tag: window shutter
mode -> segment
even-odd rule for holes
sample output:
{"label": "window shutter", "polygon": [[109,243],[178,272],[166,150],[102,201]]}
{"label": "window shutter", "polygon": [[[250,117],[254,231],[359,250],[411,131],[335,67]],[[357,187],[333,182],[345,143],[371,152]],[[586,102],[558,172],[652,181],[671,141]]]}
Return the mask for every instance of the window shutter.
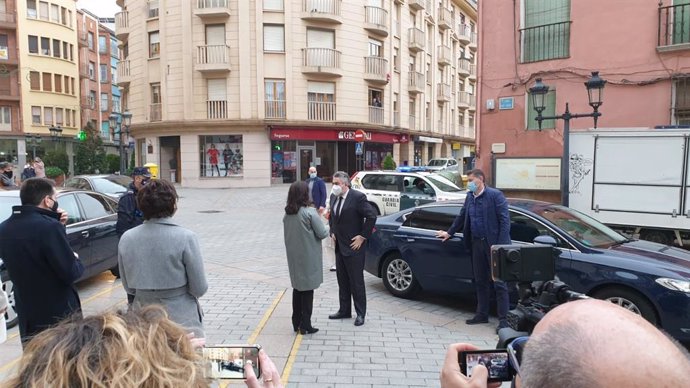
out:
{"label": "window shutter", "polygon": [[207,79],[208,99],[210,101],[225,101],[227,97],[226,96],[226,79]]}
{"label": "window shutter", "polygon": [[307,47],[312,48],[327,48],[334,49],[335,45],[334,32],[330,31],[311,29],[307,29]]}
{"label": "window shutter", "polygon": [[206,45],[226,45],[225,38],[225,26],[221,24],[219,25],[206,25]]}
{"label": "window shutter", "polygon": [[284,25],[264,25],[264,51],[283,52],[284,50]]}
{"label": "window shutter", "polygon": [[264,0],[264,10],[283,10],[283,0]]}
{"label": "window shutter", "polygon": [[327,82],[308,82],[308,93],[329,94],[334,94],[335,88],[335,84]]}

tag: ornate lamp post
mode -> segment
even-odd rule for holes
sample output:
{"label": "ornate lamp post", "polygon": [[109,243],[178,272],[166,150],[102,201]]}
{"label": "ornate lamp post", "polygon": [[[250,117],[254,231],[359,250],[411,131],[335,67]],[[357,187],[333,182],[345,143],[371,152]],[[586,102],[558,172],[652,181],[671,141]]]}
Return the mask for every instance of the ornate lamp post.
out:
{"label": "ornate lamp post", "polygon": [[[112,112],[109,117],[109,125],[114,134],[119,135],[119,145],[120,167],[120,175],[125,174],[127,167],[127,156],[124,142],[129,136],[132,115],[128,110],[121,114],[117,112]],[[125,134],[123,136],[123,126]]]}
{"label": "ornate lamp post", "polygon": [[599,77],[599,72],[594,70],[590,79],[584,83],[588,92],[589,104],[594,110],[590,113],[571,113],[569,109],[569,103],[566,102],[564,113],[560,115],[548,116],[541,116],[546,107],[546,95],[549,90],[549,86],[542,83],[542,78],[537,78],[534,86],[529,89],[533,104],[534,109],[537,113],[536,119],[539,125],[539,130],[541,130],[543,120],[553,120],[557,119],[564,120],[564,129],[563,133],[564,139],[563,151],[561,163],[561,201],[563,206],[569,206],[569,143],[570,119],[577,118],[592,117],[594,121],[594,128],[596,128],[598,118],[602,115],[598,110],[603,102],[603,91],[606,81]]}
{"label": "ornate lamp post", "polygon": [[36,157],[36,146],[41,143],[42,139],[40,135],[36,134],[27,134],[26,137],[26,142],[31,145],[33,158],[34,160]]}

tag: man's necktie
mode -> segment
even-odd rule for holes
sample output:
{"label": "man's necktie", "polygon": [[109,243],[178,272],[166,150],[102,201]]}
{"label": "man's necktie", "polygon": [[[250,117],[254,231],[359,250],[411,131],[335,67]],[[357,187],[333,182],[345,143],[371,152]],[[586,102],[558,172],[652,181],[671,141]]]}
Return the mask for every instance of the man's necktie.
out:
{"label": "man's necktie", "polygon": [[338,197],[338,202],[336,205],[336,216],[339,218],[342,207],[343,199],[342,197]]}

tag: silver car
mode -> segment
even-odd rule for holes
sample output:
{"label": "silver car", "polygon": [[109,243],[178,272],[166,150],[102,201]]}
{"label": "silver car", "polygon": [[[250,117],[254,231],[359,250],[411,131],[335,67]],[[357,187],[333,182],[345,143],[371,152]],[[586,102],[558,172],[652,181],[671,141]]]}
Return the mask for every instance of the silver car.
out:
{"label": "silver car", "polygon": [[459,172],[459,163],[453,158],[436,158],[430,160],[428,164],[425,166],[427,171],[433,172],[440,171],[446,171]]}

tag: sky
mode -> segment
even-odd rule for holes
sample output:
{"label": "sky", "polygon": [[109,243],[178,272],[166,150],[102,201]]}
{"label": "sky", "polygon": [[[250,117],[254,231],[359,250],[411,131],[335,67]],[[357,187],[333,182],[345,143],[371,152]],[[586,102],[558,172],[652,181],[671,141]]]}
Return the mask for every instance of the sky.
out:
{"label": "sky", "polygon": [[85,9],[98,16],[99,17],[114,17],[115,13],[119,12],[120,8],[116,4],[116,0],[77,0],[77,9]]}

